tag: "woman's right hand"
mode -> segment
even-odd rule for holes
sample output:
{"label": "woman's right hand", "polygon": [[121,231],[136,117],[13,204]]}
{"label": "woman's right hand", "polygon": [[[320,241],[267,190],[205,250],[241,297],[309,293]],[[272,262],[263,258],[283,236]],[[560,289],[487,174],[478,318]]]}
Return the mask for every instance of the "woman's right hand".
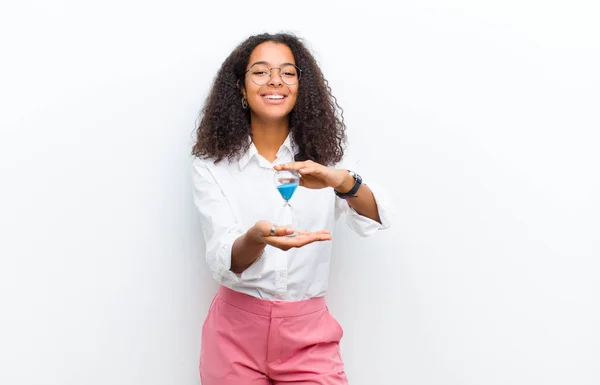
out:
{"label": "woman's right hand", "polygon": [[273,223],[263,220],[257,222],[254,226],[255,233],[261,238],[263,242],[267,244],[285,251],[295,247],[298,248],[317,241],[328,241],[332,239],[330,232],[326,230],[321,230],[312,232],[306,231],[296,231],[296,236],[290,238],[289,235],[294,233],[294,228],[283,226],[275,226],[274,236],[270,234]]}

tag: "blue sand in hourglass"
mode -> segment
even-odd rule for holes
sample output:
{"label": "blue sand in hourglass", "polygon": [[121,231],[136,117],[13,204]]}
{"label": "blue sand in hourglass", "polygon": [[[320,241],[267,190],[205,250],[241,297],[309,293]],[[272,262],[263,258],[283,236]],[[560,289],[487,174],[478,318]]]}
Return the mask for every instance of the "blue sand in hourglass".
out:
{"label": "blue sand in hourglass", "polygon": [[277,188],[281,195],[283,199],[287,201],[291,198],[295,191],[295,190],[299,184],[300,183],[286,183],[281,185],[277,186]]}

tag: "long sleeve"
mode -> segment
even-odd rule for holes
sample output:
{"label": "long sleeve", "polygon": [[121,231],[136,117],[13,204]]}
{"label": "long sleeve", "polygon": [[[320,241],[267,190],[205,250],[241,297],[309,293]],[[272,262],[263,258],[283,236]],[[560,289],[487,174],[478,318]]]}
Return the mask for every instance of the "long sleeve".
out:
{"label": "long sleeve", "polygon": [[200,215],[201,226],[206,244],[206,260],[217,282],[222,283],[226,279],[237,282],[245,278],[244,273],[239,275],[230,271],[232,247],[235,240],[244,234],[245,230],[241,229],[232,208],[206,163],[208,161],[195,158],[193,164],[193,198]]}
{"label": "long sleeve", "polygon": [[367,185],[373,193],[376,203],[381,223],[359,214],[349,205],[347,201],[336,196],[336,220],[341,214],[345,214],[345,222],[347,226],[360,236],[365,237],[371,236],[379,230],[388,229],[390,225],[392,203],[386,190],[380,185],[372,181],[366,176],[362,174],[357,168],[358,162],[354,162],[351,158],[347,158],[335,167],[349,169],[358,173],[363,179],[363,184]]}

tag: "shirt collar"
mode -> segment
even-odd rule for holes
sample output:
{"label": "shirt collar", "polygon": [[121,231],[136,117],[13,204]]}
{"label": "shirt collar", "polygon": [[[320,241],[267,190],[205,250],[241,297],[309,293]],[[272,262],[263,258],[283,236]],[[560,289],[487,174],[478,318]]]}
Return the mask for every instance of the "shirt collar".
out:
{"label": "shirt collar", "polygon": [[242,155],[238,161],[239,166],[241,172],[251,160],[254,156],[258,154],[258,152],[253,142],[251,141],[250,145],[247,151]]}
{"label": "shirt collar", "polygon": [[277,154],[278,157],[282,154],[284,149],[287,149],[292,156],[292,158],[295,154],[294,149],[294,147],[292,143],[291,136],[289,133],[284,142],[280,148]]}
{"label": "shirt collar", "polygon": [[[251,141],[250,145],[247,151],[242,155],[238,161],[240,171],[242,171],[255,156],[259,154],[253,142]],[[284,142],[280,148],[277,153],[277,157],[281,156],[286,149],[290,154],[292,154],[292,158],[294,157],[295,153],[290,134],[289,133]]]}

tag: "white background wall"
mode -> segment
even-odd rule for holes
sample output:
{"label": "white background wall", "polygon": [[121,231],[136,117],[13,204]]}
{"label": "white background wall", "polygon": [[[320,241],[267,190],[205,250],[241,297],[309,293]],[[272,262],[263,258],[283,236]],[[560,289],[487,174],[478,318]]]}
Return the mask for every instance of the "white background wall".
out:
{"label": "white background wall", "polygon": [[392,229],[363,241],[341,226],[336,236],[329,300],[331,310],[345,328],[342,350],[352,384],[469,385],[600,384],[600,184],[599,171],[600,7],[596,1],[413,1],[396,4],[380,1],[229,2],[108,0],[95,2],[39,1],[3,2],[0,8],[0,136],[0,383],[14,385],[199,384],[197,368],[201,324],[216,288],[203,262],[204,247],[191,196],[189,152],[196,118],[218,67],[235,45],[252,33],[287,30],[303,35],[316,55],[345,112],[353,151],[361,154],[365,178],[384,182],[395,200],[397,217]]}

